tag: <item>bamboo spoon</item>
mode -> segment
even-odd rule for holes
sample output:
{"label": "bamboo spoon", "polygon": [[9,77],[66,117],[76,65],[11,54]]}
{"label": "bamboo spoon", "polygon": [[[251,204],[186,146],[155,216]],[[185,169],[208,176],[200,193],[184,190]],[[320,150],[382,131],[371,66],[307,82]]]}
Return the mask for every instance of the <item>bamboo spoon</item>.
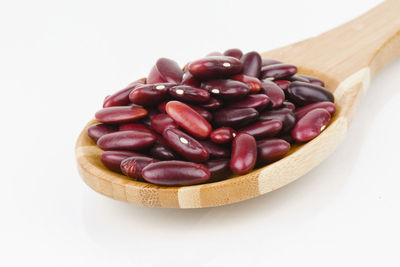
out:
{"label": "bamboo spoon", "polygon": [[174,208],[197,208],[224,205],[252,198],[270,192],[290,183],[308,172],[330,155],[344,138],[358,106],[372,79],[382,68],[400,55],[400,0],[389,0],[350,22],[318,36],[262,54],[265,58],[273,58],[297,65],[300,73],[307,74],[322,78],[326,83],[326,87],[334,93],[338,111],[333,118],[329,126],[318,137],[303,145],[293,148],[288,156],[268,166],[254,170],[249,174],[214,183],[193,186],[173,187],[162,187],[146,183],[134,181],[125,176],[112,172],[104,167],[100,160],[101,149],[86,135],[87,128],[97,121],[91,121],[80,134],[76,144],[76,155],[79,172],[85,182],[96,191],[109,197],[134,204],[153,207]]}

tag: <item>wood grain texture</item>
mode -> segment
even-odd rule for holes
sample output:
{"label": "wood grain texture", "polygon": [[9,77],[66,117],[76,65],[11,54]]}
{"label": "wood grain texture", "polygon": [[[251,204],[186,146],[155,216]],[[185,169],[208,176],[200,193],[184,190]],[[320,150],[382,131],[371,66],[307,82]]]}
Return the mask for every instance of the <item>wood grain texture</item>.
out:
{"label": "wood grain texture", "polygon": [[326,81],[326,87],[334,93],[338,109],[329,126],[316,138],[306,144],[293,147],[286,157],[265,167],[257,169],[246,175],[238,176],[224,181],[200,185],[179,187],[162,187],[146,183],[131,180],[127,177],[108,170],[100,161],[101,150],[87,135],[87,128],[97,122],[93,119],[82,131],[76,143],[76,156],[78,164],[78,170],[84,181],[96,191],[114,199],[134,204],[152,207],[171,208],[197,208],[224,205],[255,197],[277,189],[295,180],[305,174],[320,163],[330,155],[345,137],[349,126],[360,103],[373,77],[386,65],[400,55],[400,0],[391,0],[385,2],[358,18],[348,23],[316,37],[291,45],[264,53],[263,57],[275,58],[299,66],[299,72],[320,77]]}

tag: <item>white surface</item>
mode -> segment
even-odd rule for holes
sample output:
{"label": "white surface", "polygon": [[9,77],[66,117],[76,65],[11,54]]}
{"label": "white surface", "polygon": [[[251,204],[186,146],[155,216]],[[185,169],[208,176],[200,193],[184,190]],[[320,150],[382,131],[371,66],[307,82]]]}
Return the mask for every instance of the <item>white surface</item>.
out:
{"label": "white surface", "polygon": [[183,64],[188,60],[200,57],[209,52],[234,47],[250,50],[264,51],[320,33],[357,16],[380,2],[375,0],[341,1],[183,1],[1,1],[0,6],[0,50],[1,130],[0,266],[317,266],[399,266],[400,214],[399,136],[400,60],[396,61],[382,72],[371,85],[345,141],[329,159],[301,179],[275,192],[244,202],[223,207],[194,210],[167,210],[138,207],[112,200],[97,194],[85,185],[77,174],[74,156],[74,144],[80,130],[100,106],[104,97],[135,79],[146,75],[158,57],[171,57]]}

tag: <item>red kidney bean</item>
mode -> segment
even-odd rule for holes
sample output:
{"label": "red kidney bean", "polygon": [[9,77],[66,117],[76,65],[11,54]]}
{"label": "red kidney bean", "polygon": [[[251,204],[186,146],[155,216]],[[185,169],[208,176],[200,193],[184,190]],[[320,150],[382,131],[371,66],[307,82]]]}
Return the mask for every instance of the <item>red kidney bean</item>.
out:
{"label": "red kidney bean", "polygon": [[169,89],[169,93],[173,98],[184,102],[201,103],[207,102],[210,98],[210,93],[207,91],[203,89],[196,88],[186,85],[179,85]]}
{"label": "red kidney bean", "polygon": [[143,108],[132,106],[116,106],[112,107],[104,108],[95,113],[95,117],[97,120],[103,123],[116,124],[134,121],[144,117],[148,114],[147,110]]}
{"label": "red kidney bean", "polygon": [[214,124],[217,126],[227,126],[235,128],[238,127],[242,127],[253,122],[257,120],[259,114],[257,110],[253,108],[242,108],[238,109],[226,108],[216,111],[214,114]]}
{"label": "red kidney bean", "polygon": [[154,116],[151,121],[151,127],[156,131],[161,134],[162,134],[165,129],[172,128],[178,128],[178,126],[173,119],[166,114],[158,114]]}
{"label": "red kidney bean", "polygon": [[205,79],[228,77],[236,74],[240,72],[242,68],[242,64],[240,60],[232,57],[220,56],[211,56],[213,57],[208,57],[191,62],[188,67],[188,71],[196,78]]}
{"label": "red kidney bean", "polygon": [[182,156],[188,160],[195,162],[202,162],[207,161],[209,157],[209,153],[203,145],[193,138],[187,134],[183,132],[178,129],[173,128],[169,128],[163,132],[163,136],[165,140],[172,149]]}
{"label": "red kidney bean", "polygon": [[262,67],[270,65],[279,64],[284,63],[278,60],[266,58],[262,58]]}
{"label": "red kidney bean", "polygon": [[287,79],[292,82],[296,81],[310,83],[310,80],[302,76],[298,75],[294,75],[287,78]]}
{"label": "red kidney bean", "polygon": [[161,102],[158,106],[158,111],[162,113],[166,113],[165,108],[165,107],[167,103],[168,102]]}
{"label": "red kidney bean", "polygon": [[95,124],[97,125],[92,125],[87,129],[87,133],[90,138],[95,142],[102,136],[110,133],[115,132],[118,130],[114,127],[109,125],[101,124]]}
{"label": "red kidney bean", "polygon": [[230,150],[225,147],[221,146],[218,145],[210,141],[199,141],[203,146],[209,152],[210,158],[229,158],[230,156]]}
{"label": "red kidney bean", "polygon": [[310,140],[314,138],[320,134],[325,128],[329,122],[331,118],[329,112],[325,109],[318,108],[310,111],[306,114],[297,122],[292,131],[292,136],[296,141],[303,142]]}
{"label": "red kidney bean", "polygon": [[205,165],[208,170],[209,170],[210,174],[210,178],[209,182],[213,182],[220,181],[227,178],[232,175],[232,173],[230,169],[230,159],[218,159],[214,160],[206,161]]}
{"label": "red kidney bean", "polygon": [[272,138],[272,139],[261,140],[257,141],[257,163],[260,165],[265,165],[276,161],[282,158],[286,155],[290,148],[290,144],[284,140],[276,138]]}
{"label": "red kidney bean", "polygon": [[213,118],[213,116],[212,116],[211,112],[210,112],[205,109],[201,107],[190,105],[189,105],[191,108],[199,114],[205,119],[209,122],[211,122]]}
{"label": "red kidney bean", "polygon": [[159,162],[153,163],[145,167],[142,171],[142,176],[145,180],[154,184],[168,186],[181,186],[197,184],[206,182],[210,177],[210,173],[207,168],[203,165],[190,162],[180,161],[163,161]]}
{"label": "red kidney bean", "polygon": [[322,108],[327,110],[330,114],[332,116],[335,114],[336,110],[335,104],[331,103],[333,102],[323,101],[325,102],[318,102],[301,107],[296,109],[294,113],[295,113],[296,118],[299,119],[301,118],[310,111],[317,108]]}
{"label": "red kidney bean", "polygon": [[123,160],[121,163],[120,168],[123,174],[127,175],[127,176],[139,181],[144,181],[144,180],[141,173],[143,169],[143,168],[152,163],[158,162],[158,160],[149,157],[139,156],[134,156]]}
{"label": "red kidney bean", "polygon": [[276,108],[281,106],[283,103],[285,99],[285,94],[283,90],[277,85],[273,82],[268,80],[264,80],[262,83],[262,92],[269,97],[271,105],[272,108]]}
{"label": "red kidney bean", "polygon": [[291,81],[283,80],[274,80],[273,82],[279,86],[283,91],[286,91],[288,89],[290,82]]}
{"label": "red kidney bean", "polygon": [[293,138],[290,133],[279,137],[281,139],[289,143],[290,144],[294,144],[296,142]]}
{"label": "red kidney bean", "polygon": [[256,141],[254,137],[248,134],[243,133],[239,133],[234,139],[232,143],[232,155],[230,163],[230,167],[232,171],[236,174],[241,175],[248,173],[253,169],[257,159],[257,148]]}
{"label": "red kidney bean", "polygon": [[180,126],[188,132],[194,136],[203,139],[207,137],[210,133],[212,129],[211,125],[198,113],[190,107],[182,102],[176,101],[169,101],[166,106],[166,111],[169,116]]}
{"label": "red kidney bean", "polygon": [[221,52],[215,51],[213,52],[211,52],[206,55],[206,57],[215,56],[224,56]]}
{"label": "red kidney bean", "polygon": [[152,135],[156,138],[157,138],[157,134],[150,128],[146,125],[137,123],[131,123],[129,124],[123,124],[119,126],[119,131],[133,131],[131,130],[142,132],[148,133]]}
{"label": "red kidney bean", "polygon": [[291,110],[292,111],[294,111],[296,108],[294,104],[290,102],[286,101],[284,101],[282,105],[282,108],[287,108]]}
{"label": "red kidney bean", "polygon": [[104,151],[101,155],[101,160],[104,165],[109,169],[113,171],[121,173],[120,165],[123,160],[130,157],[137,156],[145,156],[142,154],[130,151]]}
{"label": "red kidney bean", "polygon": [[269,120],[267,121],[260,121],[239,130],[239,133],[245,133],[250,135],[257,139],[265,138],[274,136],[280,132],[282,128],[282,122],[278,120]]}
{"label": "red kidney bean", "polygon": [[237,132],[233,129],[229,127],[221,127],[212,131],[210,135],[210,139],[215,143],[222,144],[230,143],[237,134]]}
{"label": "red kidney bean", "polygon": [[159,83],[155,84],[149,84],[137,86],[134,90],[130,93],[129,98],[131,102],[138,105],[151,106],[157,105],[164,100],[165,100],[168,94],[168,90],[172,87],[176,85],[177,84],[169,83]]}
{"label": "red kidney bean", "polygon": [[170,83],[180,83],[182,79],[183,73],[178,64],[174,61],[170,59],[166,58],[162,58],[158,59],[155,65],[152,69],[148,77],[147,81],[149,84],[158,83],[163,83],[167,82]]}
{"label": "red kidney bean", "polygon": [[297,76],[300,76],[304,78],[308,79],[311,84],[320,85],[318,86],[324,87],[325,85],[323,81],[315,77],[307,75],[301,74],[297,74]]}
{"label": "red kidney bean", "polygon": [[237,74],[232,77],[232,79],[243,83],[247,85],[250,89],[250,93],[257,93],[261,90],[262,86],[261,82],[258,78],[241,74]]}
{"label": "red kidney bean", "polygon": [[275,64],[262,67],[261,72],[261,79],[272,79],[274,80],[290,76],[296,74],[297,70],[297,67],[293,65],[289,64],[285,64],[281,63],[283,64]]}
{"label": "red kidney bean", "polygon": [[281,133],[285,133],[292,129],[296,123],[296,119],[294,113],[289,109],[285,108],[281,108],[281,109],[267,111],[260,114],[259,120],[262,121],[277,120],[281,122],[282,126]]}
{"label": "red kidney bean", "polygon": [[292,82],[289,86],[287,91],[289,99],[296,105],[302,106],[307,105],[312,103],[325,101],[334,102],[334,97],[332,93],[323,87],[313,84],[306,83],[302,82]]}
{"label": "red kidney bean", "polygon": [[262,59],[261,58],[260,54],[254,51],[247,53],[242,56],[241,61],[243,66],[242,69],[242,73],[249,76],[256,77],[258,78],[260,76]]}
{"label": "red kidney bean", "polygon": [[263,94],[256,94],[252,95],[248,95],[245,99],[235,102],[231,103],[226,107],[231,108],[254,108],[260,111],[267,107],[270,102],[269,97]]}
{"label": "red kidney bean", "polygon": [[146,132],[142,132],[134,130],[129,131],[124,131],[116,132],[104,135],[97,141],[97,145],[104,150],[141,150],[149,147],[154,144],[156,139],[153,135]]}
{"label": "red kidney bean", "polygon": [[178,159],[178,157],[176,153],[169,146],[162,136],[158,136],[158,137],[155,143],[151,148],[148,153],[154,158],[161,160],[173,160]]}
{"label": "red kidney bean", "polygon": [[142,123],[150,127],[151,127],[151,120],[155,115],[159,114],[158,110],[151,108],[147,108],[148,112],[148,115],[141,120]]}
{"label": "red kidney bean", "polygon": [[220,98],[224,100],[232,100],[239,99],[249,94],[250,92],[250,87],[245,84],[241,82],[236,81],[227,79],[227,80],[220,79],[218,80],[212,80],[203,82],[201,86],[203,88],[210,92],[213,96]]}
{"label": "red kidney bean", "polygon": [[207,109],[211,110],[215,110],[221,108],[223,106],[223,102],[221,100],[211,97],[209,101],[203,104],[200,104],[201,107]]}
{"label": "red kidney bean", "polygon": [[130,84],[125,88],[111,95],[106,98],[103,104],[103,108],[114,106],[125,106],[129,104],[130,104],[129,95],[131,91],[135,89],[138,85],[143,84],[146,82],[146,78],[142,78]]}
{"label": "red kidney bean", "polygon": [[198,88],[198,86],[199,88],[201,83],[196,79],[195,79],[193,75],[188,72],[185,72],[183,76],[181,84],[183,85],[187,85]]}
{"label": "red kidney bean", "polygon": [[233,49],[229,49],[224,52],[224,55],[227,56],[233,57],[239,60],[240,60],[243,55],[243,53],[240,49],[234,48]]}

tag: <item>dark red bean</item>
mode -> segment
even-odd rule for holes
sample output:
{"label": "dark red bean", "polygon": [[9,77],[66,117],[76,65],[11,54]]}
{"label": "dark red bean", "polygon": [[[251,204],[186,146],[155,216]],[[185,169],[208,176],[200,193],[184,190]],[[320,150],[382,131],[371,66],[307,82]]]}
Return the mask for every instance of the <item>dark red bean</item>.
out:
{"label": "dark red bean", "polygon": [[178,159],[178,156],[167,143],[162,136],[159,136],[154,144],[149,151],[149,154],[154,158],[161,160],[173,160]]}
{"label": "dark red bean", "polygon": [[135,131],[144,132],[148,133],[152,135],[156,138],[157,138],[157,134],[151,129],[146,125],[137,123],[132,123],[128,124],[123,124],[119,126],[119,131],[130,131],[134,130]]}
{"label": "dark red bean", "polygon": [[138,85],[143,84],[146,82],[146,78],[142,78],[130,84],[125,88],[111,95],[106,98],[103,104],[103,108],[114,106],[125,106],[129,104],[130,104],[129,95],[131,91],[135,89]]}
{"label": "dark red bean", "polygon": [[273,82],[279,86],[283,91],[286,91],[288,89],[290,82],[291,81],[283,80],[274,80]]}
{"label": "dark red bean", "polygon": [[296,119],[294,113],[289,109],[285,108],[281,108],[281,109],[267,111],[260,114],[259,120],[262,121],[277,120],[281,122],[282,124],[282,128],[281,133],[285,133],[292,129],[296,123]]}
{"label": "dark red bean", "polygon": [[287,101],[283,102],[282,107],[283,108],[287,108],[291,110],[292,111],[294,111],[296,108],[294,104],[290,102]]}
{"label": "dark red bean", "polygon": [[102,136],[110,133],[115,132],[118,130],[114,127],[109,125],[101,124],[97,124],[95,125],[91,125],[87,130],[88,136],[95,142]]}
{"label": "dark red bean", "polygon": [[148,77],[147,82],[147,83],[151,84],[158,83],[180,83],[182,79],[183,73],[178,64],[174,61],[170,59],[166,58],[162,58],[158,59],[155,65],[152,69]]}
{"label": "dark red bean", "polygon": [[216,111],[214,114],[214,124],[217,126],[227,126],[235,128],[239,127],[239,128],[251,123],[257,120],[259,114],[257,110],[253,108],[242,108],[238,109],[226,108]]}
{"label": "dark red bean", "polygon": [[257,139],[272,137],[279,133],[281,131],[282,127],[282,122],[278,120],[270,120],[266,121],[261,121],[248,126],[239,130],[239,133],[245,133],[250,135]]}
{"label": "dark red bean", "polygon": [[260,165],[265,165],[276,161],[284,157],[290,149],[290,144],[284,140],[276,138],[271,139],[261,140],[257,141],[257,151],[258,149],[257,157],[257,163]]}
{"label": "dark red bean", "polygon": [[286,134],[282,136],[278,137],[281,139],[289,143],[289,144],[293,144],[297,141],[296,140],[295,141],[289,132],[288,134]]}
{"label": "dark red bean", "polygon": [[158,111],[162,113],[166,113],[165,108],[165,107],[167,103],[168,102],[161,102],[158,106]]}
{"label": "dark red bean", "polygon": [[297,76],[300,76],[304,78],[308,79],[311,84],[320,85],[318,86],[324,87],[325,85],[323,81],[315,77],[307,75],[301,74],[297,74]]}
{"label": "dark red bean", "polygon": [[203,89],[196,88],[186,85],[179,85],[169,89],[169,93],[173,98],[184,102],[201,103],[207,102],[210,98],[210,93],[207,91]]}
{"label": "dark red bean", "polygon": [[149,108],[148,106],[147,111],[148,109],[148,115],[141,120],[141,122],[147,126],[151,127],[151,120],[155,115],[159,114],[158,110],[153,108]]}
{"label": "dark red bean", "polygon": [[262,92],[269,97],[271,105],[272,108],[276,108],[281,106],[285,100],[285,94],[283,90],[277,85],[273,82],[268,80],[264,80],[262,83]]}
{"label": "dark red bean", "polygon": [[144,180],[141,173],[143,169],[143,168],[152,163],[158,162],[158,160],[149,157],[139,156],[134,156],[123,160],[120,166],[122,173],[136,180],[143,181],[145,181]]}
{"label": "dark red bean", "polygon": [[257,52],[254,51],[247,53],[242,56],[241,61],[243,66],[242,69],[242,73],[249,76],[256,77],[258,78],[260,76],[262,60],[260,54]]}
{"label": "dark red bean", "polygon": [[156,83],[158,84],[153,84],[139,85],[130,93],[129,98],[132,103],[139,105],[148,106],[152,106],[157,105],[164,100],[165,100],[168,95],[168,90],[172,87],[176,85],[172,83]]}
{"label": "dark red bean", "polygon": [[250,89],[250,93],[257,93],[261,90],[262,86],[261,82],[258,78],[242,74],[237,74],[232,77],[232,79],[243,83],[247,85]]}
{"label": "dark red bean", "polygon": [[311,104],[317,102],[321,102],[325,101],[334,102],[334,97],[332,93],[323,87],[313,84],[301,82],[292,82],[289,86],[287,91],[289,99],[296,105],[301,106]]}
{"label": "dark red bean", "polygon": [[310,80],[302,76],[298,75],[294,75],[287,78],[287,79],[292,82],[299,81],[299,82],[303,82],[310,83]]}
{"label": "dark red bean", "polygon": [[180,161],[163,161],[159,162],[153,163],[145,167],[142,171],[142,176],[145,180],[154,184],[168,186],[181,186],[197,184],[206,182],[210,177],[210,173],[207,168],[203,165],[190,162]]}
{"label": "dark red bean", "polygon": [[318,108],[310,111],[306,114],[297,122],[292,131],[292,136],[296,141],[303,142],[308,141],[314,138],[320,134],[324,130],[328,124],[331,118],[329,112],[325,109]]}
{"label": "dark red bean", "polygon": [[243,53],[240,49],[234,48],[233,49],[229,49],[224,52],[224,55],[227,56],[233,57],[240,60],[243,55]]}
{"label": "dark red bean", "polygon": [[199,141],[206,149],[209,152],[210,158],[215,158],[213,159],[222,158],[229,158],[230,156],[230,150],[225,147],[218,145],[210,141]]}
{"label": "dark red bean", "polygon": [[220,98],[224,100],[232,100],[239,99],[249,94],[250,92],[250,87],[245,84],[244,83],[233,80],[226,79],[221,79],[217,80],[212,80],[203,82],[201,86],[203,88],[210,92],[214,97]]}
{"label": "dark red bean", "polygon": [[301,107],[296,109],[295,111],[295,115],[297,119],[300,119],[301,118],[310,111],[317,108],[322,108],[327,110],[330,114],[332,116],[334,115],[336,111],[336,107],[334,103],[326,101],[322,102],[318,102]]}
{"label": "dark red bean", "polygon": [[112,107],[104,108],[95,113],[95,117],[97,120],[103,123],[116,124],[129,122],[137,120],[144,117],[148,114],[147,110],[143,108],[132,106],[114,106],[116,107]]}
{"label": "dark red bean", "polygon": [[189,106],[199,114],[205,119],[209,122],[211,122],[213,118],[212,114],[210,113],[212,112],[210,112],[205,109],[201,107],[190,105]]}
{"label": "dark red bean", "polygon": [[256,94],[252,95],[248,95],[245,99],[235,102],[231,103],[226,107],[231,108],[254,108],[260,111],[267,107],[270,102],[269,97],[263,94]]}
{"label": "dark red bean", "polygon": [[248,173],[253,169],[257,159],[257,148],[256,141],[254,137],[248,134],[243,133],[239,133],[234,139],[232,143],[232,155],[230,163],[230,167],[232,171],[236,174],[241,175]]}
{"label": "dark red bean", "polygon": [[173,119],[166,114],[158,114],[153,117],[151,121],[151,127],[156,131],[161,134],[162,134],[165,129],[172,128],[178,128],[178,126]]}
{"label": "dark red bean", "polygon": [[218,159],[214,160],[206,161],[205,165],[208,170],[209,170],[210,174],[210,180],[207,182],[213,182],[220,181],[227,178],[232,175],[232,173],[230,167],[230,159]]}
{"label": "dark red bean", "polygon": [[213,52],[211,52],[206,55],[206,57],[215,56],[224,56],[221,52],[215,51]]}
{"label": "dark red bean", "polygon": [[104,151],[101,155],[101,160],[104,165],[109,169],[116,172],[120,172],[121,173],[120,165],[123,160],[130,157],[137,156],[145,156],[145,155],[138,153],[130,151]]}
{"label": "dark red bean", "polygon": [[221,100],[211,97],[209,101],[203,104],[200,104],[200,106],[206,109],[213,110],[215,110],[220,108],[224,105],[223,104],[222,100]]}
{"label": "dark red bean", "polygon": [[188,132],[194,136],[203,139],[207,137],[210,133],[212,129],[211,125],[198,113],[190,107],[182,102],[176,101],[169,101],[166,106],[166,111],[169,116],[180,126]]}
{"label": "dark red bean", "polygon": [[230,143],[237,134],[237,132],[233,129],[229,127],[221,127],[212,131],[210,135],[210,139],[215,143],[222,144]]}
{"label": "dark red bean", "polygon": [[194,77],[191,73],[187,72],[185,72],[183,76],[181,84],[183,85],[187,85],[192,86],[197,88],[201,86],[200,85],[201,83],[195,78]]}
{"label": "dark red bean", "polygon": [[207,161],[209,157],[209,153],[203,145],[193,138],[187,134],[183,132],[178,129],[173,128],[169,128],[163,132],[163,136],[165,140],[172,149],[182,156],[188,160],[195,162],[202,162]]}
{"label": "dark red bean", "polygon": [[143,132],[131,130],[132,131],[122,131],[108,134],[103,136],[98,140],[97,144],[101,149],[106,150],[133,150],[135,151],[144,149],[149,147],[154,144],[156,139],[153,135],[146,132]]}
{"label": "dark red bean", "polygon": [[296,74],[297,70],[296,66],[290,64],[286,64],[282,63],[283,64],[275,64],[262,67],[261,72],[261,79],[272,79],[274,80],[290,76]]}
{"label": "dark red bean", "polygon": [[236,74],[240,72],[242,68],[242,63],[237,59],[232,57],[220,56],[211,56],[213,57],[208,57],[191,62],[188,67],[188,71],[196,78],[205,79],[219,78],[228,77]]}
{"label": "dark red bean", "polygon": [[284,63],[278,60],[266,58],[263,58],[262,61],[262,67],[270,65],[279,64]]}

